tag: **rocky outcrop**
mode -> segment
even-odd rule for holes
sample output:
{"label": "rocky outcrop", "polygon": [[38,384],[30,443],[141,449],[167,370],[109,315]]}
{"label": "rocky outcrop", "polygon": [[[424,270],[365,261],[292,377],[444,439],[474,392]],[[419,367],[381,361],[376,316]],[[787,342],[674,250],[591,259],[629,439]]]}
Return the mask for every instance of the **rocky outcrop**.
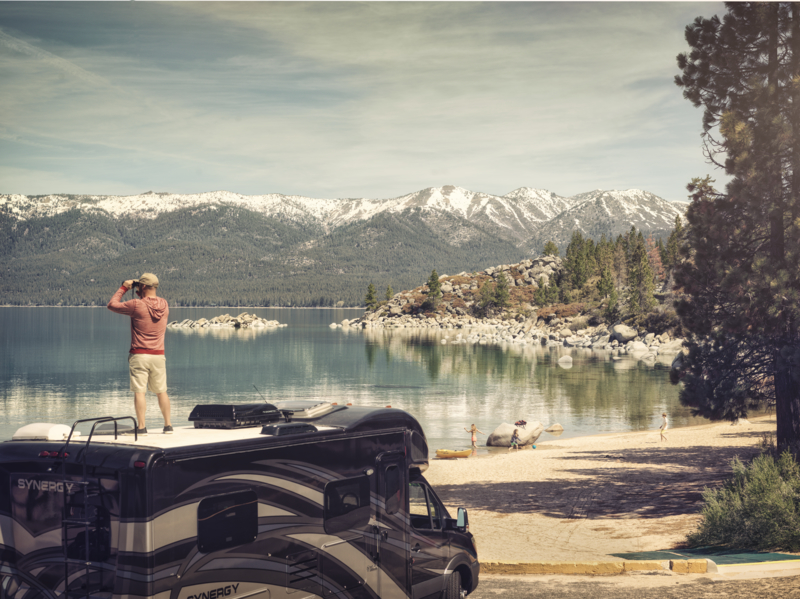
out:
{"label": "rocky outcrop", "polygon": [[202,318],[196,321],[188,319],[181,321],[174,321],[169,323],[167,327],[174,328],[250,328],[254,329],[265,328],[273,328],[286,327],[286,324],[282,324],[275,320],[267,320],[245,312],[235,317],[226,314],[209,319]]}
{"label": "rocky outcrop", "polygon": [[[561,312],[551,307],[536,309],[532,298],[541,280],[547,282],[559,276],[563,268],[561,258],[546,256],[533,260],[524,260],[517,264],[490,267],[480,272],[440,276],[442,297],[436,310],[426,306],[428,285],[395,294],[388,302],[358,318],[330,324],[331,328],[376,330],[425,329],[442,331],[445,336],[440,342],[450,344],[509,345],[538,345],[548,347],[581,348],[609,352],[615,357],[626,355],[650,363],[665,363],[666,358],[681,351],[683,339],[672,339],[668,333],[657,334],[617,323],[609,327],[605,324],[589,325],[590,320],[566,306]],[[496,281],[499,276],[505,277],[509,284],[513,310],[504,312],[500,317],[482,317],[476,315],[481,285]],[[568,368],[566,359],[561,365]]]}
{"label": "rocky outcrop", "polygon": [[511,438],[514,430],[518,428],[518,433],[520,437],[520,446],[529,446],[534,444],[544,430],[544,426],[539,422],[529,422],[524,429],[508,423],[502,423],[488,436],[486,446],[503,447],[510,447]]}

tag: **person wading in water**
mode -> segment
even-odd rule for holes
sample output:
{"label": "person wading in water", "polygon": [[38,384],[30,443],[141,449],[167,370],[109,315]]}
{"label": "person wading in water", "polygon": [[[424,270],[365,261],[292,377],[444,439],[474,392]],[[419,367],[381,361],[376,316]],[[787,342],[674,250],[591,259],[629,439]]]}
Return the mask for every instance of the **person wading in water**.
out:
{"label": "person wading in water", "polygon": [[[146,435],[147,431],[145,422],[146,408],[146,393],[147,389],[156,394],[164,420],[163,433],[168,434],[173,432],[170,417],[170,403],[167,392],[167,384],[164,343],[169,311],[168,304],[165,299],[157,297],[158,279],[154,274],[145,273],[137,280],[126,280],[111,299],[106,307],[113,312],[131,317],[131,345],[129,356],[130,387],[134,394],[134,400],[137,422],[137,435]],[[122,297],[132,286],[139,298],[124,302],[120,301]]]}

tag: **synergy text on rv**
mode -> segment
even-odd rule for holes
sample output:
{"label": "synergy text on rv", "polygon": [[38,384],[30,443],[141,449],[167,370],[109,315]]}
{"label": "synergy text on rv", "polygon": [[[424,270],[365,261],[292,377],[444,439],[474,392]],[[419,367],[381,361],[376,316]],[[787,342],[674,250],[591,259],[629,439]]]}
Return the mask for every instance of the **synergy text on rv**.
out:
{"label": "synergy text on rv", "polygon": [[[22,489],[34,489],[43,492],[57,492],[64,493],[64,483],[55,481],[43,481],[24,479],[18,479],[18,487]],[[67,492],[71,493],[73,488],[75,485],[72,483],[66,483],[67,488]]]}
{"label": "synergy text on rv", "polygon": [[213,589],[207,592],[202,592],[195,595],[189,595],[186,599],[217,599],[224,596],[228,596],[232,594],[235,594],[238,588],[239,584],[228,585],[224,587]]}

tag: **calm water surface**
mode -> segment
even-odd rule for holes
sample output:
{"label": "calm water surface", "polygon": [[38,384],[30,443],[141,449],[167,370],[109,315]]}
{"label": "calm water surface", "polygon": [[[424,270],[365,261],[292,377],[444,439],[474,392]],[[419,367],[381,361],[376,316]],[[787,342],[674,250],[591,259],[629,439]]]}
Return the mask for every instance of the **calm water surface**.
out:
{"label": "calm water surface", "polygon": [[[455,338],[459,330],[433,335],[417,331],[375,332],[329,328],[328,324],[361,315],[361,309],[279,309],[253,308],[246,311],[290,326],[268,330],[168,330],[166,342],[168,380],[174,425],[185,425],[192,407],[199,403],[241,403],[261,401],[254,384],[271,403],[285,399],[316,399],[373,406],[391,405],[409,411],[421,421],[432,448],[468,448],[469,436],[462,428],[474,423],[487,434],[499,424],[519,419],[564,425],[564,437],[620,431],[658,429],[661,411],[669,412],[672,427],[701,422],[679,405],[677,388],[670,385],[664,365],[649,366],[632,360],[612,362],[607,354],[583,350],[557,350],[441,344],[441,337]],[[133,415],[133,403],[128,381],[129,319],[102,308],[0,308],[0,439],[8,439],[18,427],[33,422],[71,423],[78,419],[106,415]],[[195,319],[245,311],[230,308],[172,308],[169,320]],[[163,423],[154,396],[148,394],[148,427],[159,430]],[[556,360],[567,352],[574,360],[572,369],[559,368]],[[539,441],[555,438],[545,432]]]}

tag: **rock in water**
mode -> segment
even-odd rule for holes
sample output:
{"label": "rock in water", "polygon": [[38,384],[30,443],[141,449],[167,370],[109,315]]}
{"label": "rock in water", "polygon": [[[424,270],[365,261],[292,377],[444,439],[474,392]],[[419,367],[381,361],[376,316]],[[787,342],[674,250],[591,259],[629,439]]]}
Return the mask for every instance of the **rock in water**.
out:
{"label": "rock in water", "polygon": [[529,422],[524,429],[508,423],[503,423],[496,428],[488,437],[486,444],[487,446],[502,447],[510,447],[511,439],[514,429],[519,429],[518,432],[521,446],[529,446],[536,442],[544,429],[543,425],[538,422]]}
{"label": "rock in water", "polygon": [[544,430],[549,433],[559,432],[563,432],[564,430],[563,426],[558,423],[554,423]]}

